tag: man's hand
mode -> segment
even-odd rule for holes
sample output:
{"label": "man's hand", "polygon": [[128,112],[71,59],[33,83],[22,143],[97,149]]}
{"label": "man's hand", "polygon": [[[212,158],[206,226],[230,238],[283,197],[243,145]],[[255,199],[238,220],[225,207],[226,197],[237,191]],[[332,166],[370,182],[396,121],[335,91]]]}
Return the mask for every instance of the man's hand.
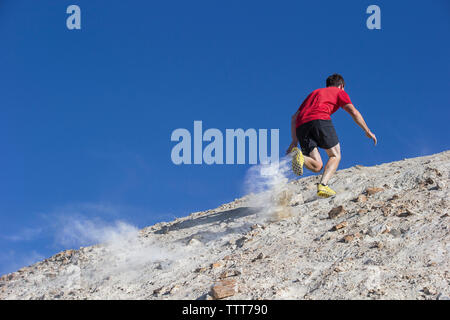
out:
{"label": "man's hand", "polygon": [[292,141],[289,147],[286,152],[286,155],[290,153],[294,147],[297,147],[298,142],[296,141]]}
{"label": "man's hand", "polygon": [[366,136],[374,141],[374,145],[377,145],[377,139],[375,135],[375,133],[374,135],[371,131],[367,131],[366,134]]}
{"label": "man's hand", "polygon": [[375,135],[371,132],[364,120],[364,119],[359,111],[355,108],[353,104],[348,104],[344,106],[343,105],[343,109],[349,113],[353,119],[357,124],[359,126],[365,131],[366,136],[374,141],[374,145],[378,144],[377,143],[377,139]]}

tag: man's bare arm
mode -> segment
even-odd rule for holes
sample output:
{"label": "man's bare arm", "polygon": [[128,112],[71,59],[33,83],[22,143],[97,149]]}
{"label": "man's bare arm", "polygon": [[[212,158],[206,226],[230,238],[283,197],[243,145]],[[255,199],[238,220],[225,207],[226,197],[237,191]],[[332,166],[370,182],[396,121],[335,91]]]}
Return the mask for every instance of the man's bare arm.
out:
{"label": "man's bare arm", "polygon": [[359,111],[355,108],[353,104],[348,104],[344,106],[343,105],[343,109],[349,113],[352,117],[355,122],[363,129],[367,137],[371,138],[374,142],[375,146],[377,143],[377,139],[375,135],[371,132],[366,123],[363,117]]}

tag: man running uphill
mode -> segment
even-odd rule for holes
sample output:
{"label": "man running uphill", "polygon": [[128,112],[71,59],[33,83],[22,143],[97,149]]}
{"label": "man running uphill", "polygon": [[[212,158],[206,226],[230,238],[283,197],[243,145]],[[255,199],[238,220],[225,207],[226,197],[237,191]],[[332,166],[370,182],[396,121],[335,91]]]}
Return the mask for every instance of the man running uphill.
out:
{"label": "man running uphill", "polygon": [[[317,148],[321,148],[325,150],[329,158],[325,166],[321,180],[317,187],[317,195],[321,197],[330,197],[337,193],[328,186],[328,182],[337,169],[341,158],[340,145],[330,116],[341,107],[351,115],[353,119],[364,131],[367,137],[373,140],[376,146],[377,141],[376,136],[370,131],[359,111],[353,105],[348,95],[344,90],[345,84],[343,77],[338,74],[333,74],[326,79],[326,88],[317,89],[310,93],[293,116],[291,120],[291,131],[292,141],[286,153],[292,153],[293,158],[292,163],[292,168],[295,174],[302,175],[304,165],[310,170],[314,172],[320,172],[323,166],[323,163],[319,152]],[[301,151],[296,147],[300,142]]]}

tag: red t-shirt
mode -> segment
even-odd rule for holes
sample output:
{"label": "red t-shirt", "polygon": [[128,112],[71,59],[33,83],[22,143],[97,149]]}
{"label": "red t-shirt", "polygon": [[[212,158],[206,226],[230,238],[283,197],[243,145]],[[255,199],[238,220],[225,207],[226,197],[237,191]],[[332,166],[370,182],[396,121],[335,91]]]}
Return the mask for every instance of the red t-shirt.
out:
{"label": "red t-shirt", "polygon": [[329,120],[331,119],[330,115],[337,111],[341,107],[351,103],[350,97],[345,91],[340,89],[337,87],[328,87],[314,90],[304,101],[299,108],[299,113],[296,120],[296,127],[313,120]]}

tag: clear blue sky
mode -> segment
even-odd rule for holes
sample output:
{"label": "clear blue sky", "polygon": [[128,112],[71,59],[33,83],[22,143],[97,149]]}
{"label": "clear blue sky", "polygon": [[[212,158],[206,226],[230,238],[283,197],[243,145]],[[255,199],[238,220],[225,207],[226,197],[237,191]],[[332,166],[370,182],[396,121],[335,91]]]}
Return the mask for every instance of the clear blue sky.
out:
{"label": "clear blue sky", "polygon": [[[343,156],[341,169],[358,164],[370,165],[440,152],[449,148],[450,5],[448,0],[436,1],[193,1],[1,0],[0,5],[0,180],[0,275],[67,248],[54,234],[67,215],[104,221],[125,220],[139,228],[217,206],[243,195],[243,180],[249,165],[177,166],[171,162],[170,153],[174,143],[169,140],[175,128],[193,129],[193,120],[202,120],[204,128],[218,128],[224,132],[228,128],[280,128],[280,155],[290,143],[290,117],[310,91],[323,86],[327,75],[337,72],[343,75],[347,83],[346,91],[380,141],[376,148],[342,109],[332,117],[341,142]],[[75,3],[81,7],[81,30],[67,30],[66,25],[66,7]],[[373,3],[381,7],[381,30],[367,30],[365,9]]]}

